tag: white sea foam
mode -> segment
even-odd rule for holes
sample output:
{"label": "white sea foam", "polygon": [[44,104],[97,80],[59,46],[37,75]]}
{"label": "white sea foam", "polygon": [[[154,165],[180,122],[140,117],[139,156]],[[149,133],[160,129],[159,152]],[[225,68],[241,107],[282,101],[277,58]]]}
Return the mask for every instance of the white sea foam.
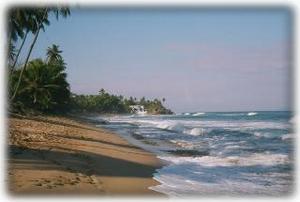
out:
{"label": "white sea foam", "polygon": [[[259,137],[268,137],[277,136],[284,140],[288,140],[294,136],[290,134],[281,135],[277,133],[272,132],[277,129],[282,130],[289,130],[291,123],[269,119],[259,120],[254,116],[252,120],[245,120],[239,119],[233,120],[229,117],[220,117],[218,112],[217,119],[213,119],[209,116],[200,118],[190,116],[189,118],[179,116],[175,117],[155,116],[136,117],[124,116],[108,117],[109,120],[117,124],[122,123],[134,124],[133,129],[129,127],[121,130],[137,130],[137,132],[145,137],[156,138],[164,137],[159,142],[161,149],[154,148],[154,146],[149,146],[149,151],[156,152],[160,158],[170,162],[169,165],[157,170],[154,178],[158,180],[161,184],[150,189],[152,189],[173,196],[189,196],[192,194],[252,194],[256,195],[261,194],[274,195],[287,192],[290,188],[289,183],[291,183],[291,173],[283,169],[286,167],[281,165],[291,164],[292,162],[288,154],[282,153],[254,153],[256,144],[261,148],[268,149],[269,143],[266,147],[262,147],[265,141],[260,141]],[[209,151],[210,156],[186,157],[181,157],[164,151],[177,148]],[[231,135],[230,131],[241,132],[241,135]],[[254,134],[255,138],[248,135],[243,138],[243,132],[250,134]],[[225,113],[229,116],[235,116],[239,113]],[[218,131],[224,130],[224,134],[219,135]],[[280,144],[289,143],[280,140]],[[176,134],[169,131],[163,130],[170,130],[176,132]],[[247,112],[242,116],[248,116]],[[188,114],[194,116],[196,113]],[[235,151],[240,149],[240,153]],[[242,150],[246,148],[250,150]],[[276,143],[279,141],[275,139]]]}
{"label": "white sea foam", "polygon": [[171,142],[183,148],[189,149],[193,149],[194,148],[194,144],[191,142],[186,141],[182,140],[171,140]]}
{"label": "white sea foam", "polygon": [[[135,126],[133,127],[122,128],[122,131],[128,130],[130,131],[134,130],[146,138],[158,138],[159,146],[152,146],[146,145],[145,149],[156,153],[162,159],[171,163],[159,169],[153,177],[162,184],[149,188],[172,196],[190,196],[194,194],[210,195],[225,194],[248,194],[257,195],[261,194],[272,195],[279,195],[283,193],[287,193],[292,187],[292,175],[286,167],[281,165],[287,165],[292,163],[288,153],[272,153],[268,152],[260,153],[260,147],[264,151],[269,149],[272,145],[273,138],[267,145],[261,137],[280,137],[283,141],[274,138],[275,143],[288,144],[290,139],[295,137],[293,134],[288,134],[280,135],[280,130],[288,131],[291,126],[290,122],[273,119],[256,119],[257,112],[231,113],[215,113],[216,119],[214,119],[210,116],[205,116],[200,112],[202,114],[192,113],[185,113],[189,117],[177,116],[147,116],[143,117],[129,116],[123,116],[107,117],[105,119],[114,123],[123,125],[127,123]],[[208,151],[210,156],[184,157],[177,156],[164,151],[173,149],[188,149],[200,151]],[[231,116],[239,116],[246,117],[247,115],[252,116],[251,120],[240,119],[232,120]],[[253,136],[246,134],[244,139],[242,133],[253,134]],[[259,153],[253,153],[257,147]],[[242,135],[236,135],[239,131]],[[201,118],[193,116],[202,116]]]}
{"label": "white sea foam", "polygon": [[[275,136],[274,135],[274,134],[270,132],[256,132],[258,131],[254,132],[254,135],[257,137],[261,137],[268,138],[277,137]],[[291,139],[293,138],[293,134],[283,134],[280,138],[283,140]]]}
{"label": "white sea foam", "polygon": [[253,116],[258,114],[255,112],[250,112],[246,115],[251,116]]}
{"label": "white sea foam", "polygon": [[[158,185],[150,188],[152,190],[167,194],[171,197],[189,197],[195,195],[209,195],[213,196],[220,195],[243,195],[241,196],[250,195],[271,195],[278,196],[291,192],[292,185],[287,183],[283,180],[275,180],[279,178],[284,178],[291,177],[288,175],[282,175],[281,173],[277,173],[272,177],[262,174],[258,176],[252,175],[248,175],[248,178],[251,179],[256,180],[256,182],[261,181],[261,184],[256,183],[246,178],[238,180],[234,178],[239,177],[239,173],[223,173],[219,172],[216,177],[211,173],[204,173],[202,172],[196,173],[190,177],[191,179],[187,180],[179,174],[168,174],[163,172],[155,175],[154,179],[161,183]],[[265,184],[272,184],[272,186],[265,186]],[[262,180],[265,178],[270,178],[267,180]]]}
{"label": "white sea foam", "polygon": [[273,136],[273,134],[272,133],[264,132],[254,132],[254,136],[259,137],[269,138]]}
{"label": "white sea foam", "polygon": [[[287,156],[278,154],[255,154],[245,157],[241,157],[233,156],[224,158],[208,156],[192,158],[193,157],[161,157],[162,159],[173,162],[168,166],[164,167],[155,174],[154,178],[162,184],[150,188],[150,189],[167,194],[167,195],[176,197],[189,196],[194,194],[215,195],[238,195],[243,194],[257,195],[261,194],[276,195],[289,192],[292,185],[290,181],[286,180],[291,177],[290,173],[282,173],[270,172],[270,169],[266,166],[272,166],[286,163],[290,161]],[[253,166],[258,166],[258,172],[252,172],[254,168]]]}
{"label": "white sea foam", "polygon": [[198,112],[196,113],[195,113],[191,116],[200,116],[205,115],[205,112]]}
{"label": "white sea foam", "polygon": [[182,132],[186,128],[219,128],[233,130],[248,129],[252,130],[253,129],[286,129],[290,127],[290,123],[279,122],[267,121],[237,121],[231,122],[233,121],[215,120],[163,120],[159,118],[153,117],[147,117],[142,119],[138,119],[127,116],[117,116],[113,117],[109,117],[104,119],[112,123],[117,122],[126,122],[132,124],[151,126],[163,129],[174,130],[178,132]]}
{"label": "white sea foam", "polygon": [[242,147],[239,145],[227,145],[229,146],[225,146],[225,150],[227,150],[230,149],[228,150],[233,149],[239,149]]}
{"label": "white sea foam", "polygon": [[202,135],[203,134],[205,130],[202,128],[195,128],[191,129],[188,133],[189,134],[198,136],[196,135]]}
{"label": "white sea foam", "polygon": [[297,123],[299,119],[299,115],[295,115],[291,117],[289,121],[289,123],[296,124]]}
{"label": "white sea foam", "polygon": [[[233,122],[227,121],[222,121],[200,120],[167,120],[169,121],[163,120],[165,121],[159,120],[155,121],[151,120],[141,120],[136,123],[149,124],[159,128],[172,130],[173,127],[173,129],[177,128],[176,125],[180,125],[182,127],[193,128],[217,128],[233,130],[238,129],[236,130],[245,129],[285,129],[290,127],[290,124],[286,123],[279,122],[263,121],[250,121],[252,122],[244,121],[237,121]],[[182,132],[182,128],[181,129]]]}
{"label": "white sea foam", "polygon": [[291,139],[295,136],[292,134],[286,134],[280,137],[282,138],[280,139],[285,140]]}
{"label": "white sea foam", "polygon": [[256,153],[249,156],[242,157],[236,156],[220,157],[214,156],[192,157],[182,157],[162,156],[158,157],[164,160],[169,161],[175,164],[190,163],[194,163],[203,166],[211,167],[216,166],[234,166],[238,165],[243,166],[250,166],[259,165],[270,166],[289,163],[290,160],[288,156],[283,154],[276,154],[260,153]]}
{"label": "white sea foam", "polygon": [[242,116],[246,114],[243,113],[220,113],[222,114],[218,114],[218,116]]}
{"label": "white sea foam", "polygon": [[154,123],[155,127],[162,129],[171,130],[176,132],[180,132],[185,134],[197,136],[199,135],[203,135],[207,130],[201,128],[196,127],[198,128],[187,129],[183,123],[177,122],[163,122],[159,123]]}
{"label": "white sea foam", "polygon": [[196,141],[190,142],[192,141],[187,141],[180,139],[173,139],[175,140],[171,140],[169,141],[184,149],[191,149],[195,150],[193,149],[204,151],[208,151],[210,149],[208,144],[206,142],[200,141],[194,142]]}
{"label": "white sea foam", "polygon": [[184,129],[184,125],[180,123],[172,122],[162,121],[164,122],[159,123],[155,123],[155,126],[158,128],[164,129],[171,130],[178,132],[182,132]]}

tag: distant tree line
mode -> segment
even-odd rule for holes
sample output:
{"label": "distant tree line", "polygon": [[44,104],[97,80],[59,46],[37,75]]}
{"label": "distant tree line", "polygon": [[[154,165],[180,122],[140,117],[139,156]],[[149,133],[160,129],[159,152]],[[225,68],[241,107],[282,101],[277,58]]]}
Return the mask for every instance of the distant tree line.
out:
{"label": "distant tree line", "polygon": [[[97,95],[80,95],[72,94],[71,99],[71,107],[70,107],[73,112],[81,112],[104,113],[130,113],[131,111],[130,105],[143,105],[145,109],[148,113],[153,114],[172,114],[172,111],[164,107],[161,101],[157,99],[151,100],[147,100],[143,97],[139,99],[131,97],[127,98],[121,95],[116,95],[110,94],[103,89],[101,89]],[[163,103],[165,100],[163,97]]]}

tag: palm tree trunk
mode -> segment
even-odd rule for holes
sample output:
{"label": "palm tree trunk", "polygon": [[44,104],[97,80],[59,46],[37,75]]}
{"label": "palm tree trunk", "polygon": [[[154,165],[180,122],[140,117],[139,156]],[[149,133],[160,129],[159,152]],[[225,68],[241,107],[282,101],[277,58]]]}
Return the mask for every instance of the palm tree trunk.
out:
{"label": "palm tree trunk", "polygon": [[38,37],[40,29],[39,28],[35,34],[35,36],[33,42],[31,44],[29,52],[26,58],[25,63],[21,71],[18,81],[16,85],[15,90],[11,98],[11,101],[13,101],[19,89],[19,88],[22,78],[25,68],[26,69],[29,59],[30,56],[34,46]]}
{"label": "palm tree trunk", "polygon": [[28,34],[29,30],[27,30],[22,42],[22,44],[21,44],[16,56],[10,71],[11,74],[13,72],[15,67],[18,60],[18,58],[25,42]]}
{"label": "palm tree trunk", "polygon": [[46,9],[44,15],[39,24],[38,28],[36,32],[32,43],[31,44],[28,54],[26,58],[25,63],[21,71],[18,81],[16,85],[15,90],[10,100],[12,102],[14,100],[19,89],[23,74],[25,69],[26,69],[31,53],[36,42],[41,28],[44,20],[47,14],[48,10],[49,9]]}
{"label": "palm tree trunk", "polygon": [[10,28],[9,31],[7,38],[8,38],[8,42],[10,43],[12,39],[12,32]]}

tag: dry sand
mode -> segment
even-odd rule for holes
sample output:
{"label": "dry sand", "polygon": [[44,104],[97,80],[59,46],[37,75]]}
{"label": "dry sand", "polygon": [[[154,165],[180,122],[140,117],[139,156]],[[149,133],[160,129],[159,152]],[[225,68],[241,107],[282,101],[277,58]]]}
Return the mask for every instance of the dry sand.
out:
{"label": "dry sand", "polygon": [[162,166],[161,162],[152,154],[130,144],[118,135],[103,129],[94,127],[93,125],[78,119],[57,117],[23,117],[14,115],[9,118],[8,156],[8,173],[7,178],[8,190],[12,195],[35,194],[71,194],[104,195],[109,196],[114,195],[137,195],[162,196],[162,195],[149,189],[150,186],[154,186],[159,183],[152,178],[156,168]]}

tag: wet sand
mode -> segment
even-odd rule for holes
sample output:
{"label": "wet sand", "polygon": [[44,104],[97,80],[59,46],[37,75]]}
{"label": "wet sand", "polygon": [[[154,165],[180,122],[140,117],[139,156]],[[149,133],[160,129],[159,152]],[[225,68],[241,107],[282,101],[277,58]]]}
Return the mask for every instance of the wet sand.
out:
{"label": "wet sand", "polygon": [[77,194],[115,196],[121,196],[125,195],[132,196],[164,196],[148,188],[154,186],[159,183],[152,178],[156,169],[162,166],[162,163],[152,154],[132,145],[118,135],[106,130],[100,128],[94,127],[92,123],[79,119],[60,117],[41,116],[29,117],[25,117],[17,115],[13,115],[8,119],[9,129],[7,161],[8,169],[7,182],[8,192],[14,195],[33,194],[31,195],[50,194]]}

